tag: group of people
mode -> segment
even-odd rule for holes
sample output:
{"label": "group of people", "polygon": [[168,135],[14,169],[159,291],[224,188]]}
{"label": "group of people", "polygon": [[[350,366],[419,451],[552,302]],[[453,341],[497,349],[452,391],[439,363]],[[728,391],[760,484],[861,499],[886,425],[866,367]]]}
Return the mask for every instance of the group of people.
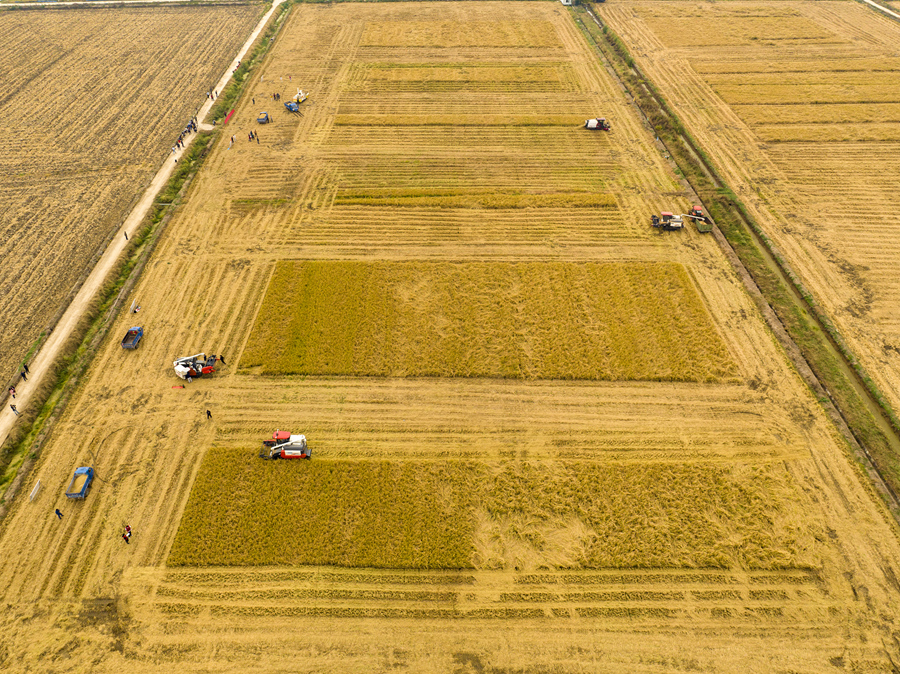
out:
{"label": "group of people", "polygon": [[188,134],[197,132],[197,119],[194,115],[179,136],[175,144],[172,149],[172,152],[175,153],[177,149],[184,149],[185,145],[184,140]]}
{"label": "group of people", "polygon": [[258,135],[255,131],[251,130],[248,134],[248,140],[252,142],[255,138],[256,140],[259,145],[259,140]]}
{"label": "group of people", "polygon": [[[27,364],[23,364],[23,368],[19,376],[23,381],[27,381],[27,376],[30,372]],[[8,392],[10,399],[15,400],[17,392],[15,386],[11,386],[8,388]],[[13,413],[18,417],[20,413],[15,404],[10,404],[10,407]]]}

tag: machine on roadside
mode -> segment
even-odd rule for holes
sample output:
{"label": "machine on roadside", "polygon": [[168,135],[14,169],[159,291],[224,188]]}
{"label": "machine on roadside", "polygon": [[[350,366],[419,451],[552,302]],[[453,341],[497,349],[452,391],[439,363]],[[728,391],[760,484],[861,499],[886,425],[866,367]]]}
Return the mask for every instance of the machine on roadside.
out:
{"label": "machine on roadside", "polygon": [[590,130],[597,130],[610,131],[611,127],[608,121],[604,118],[587,119],[583,127]]}
{"label": "machine on roadside", "polygon": [[666,231],[679,230],[684,228],[684,221],[681,215],[677,215],[670,212],[661,212],[660,216],[654,215],[652,217],[652,226]]}
{"label": "machine on roadside", "polygon": [[300,113],[300,108],[299,106],[307,100],[309,96],[309,92],[304,92],[298,88],[297,93],[292,99],[291,101],[284,103],[287,110],[294,113]]}
{"label": "machine on roadside", "polygon": [[66,497],[73,499],[79,499],[83,500],[86,496],[90,486],[94,477],[94,472],[92,467],[78,467],[75,471],[72,479],[65,493]]}
{"label": "machine on roadside", "polygon": [[272,440],[267,440],[263,441],[263,449],[259,456],[265,460],[274,459],[311,459],[311,449],[308,447],[305,435],[294,435],[285,431],[276,430],[272,436]]}
{"label": "machine on roadside", "polygon": [[176,359],[173,364],[175,372],[180,378],[190,381],[194,378],[215,372],[216,355],[212,355],[208,357],[203,352],[192,356]]}

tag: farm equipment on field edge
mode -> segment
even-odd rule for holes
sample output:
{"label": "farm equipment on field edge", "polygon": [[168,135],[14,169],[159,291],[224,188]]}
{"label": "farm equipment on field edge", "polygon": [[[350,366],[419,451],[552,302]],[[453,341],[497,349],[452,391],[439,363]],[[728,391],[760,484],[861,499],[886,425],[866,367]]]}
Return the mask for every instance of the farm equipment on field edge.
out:
{"label": "farm equipment on field edge", "polygon": [[291,101],[284,103],[287,110],[294,113],[300,113],[300,108],[299,106],[307,100],[309,96],[309,92],[304,92],[298,88],[297,93],[292,99]]}
{"label": "farm equipment on field edge", "polygon": [[66,497],[74,499],[83,499],[87,496],[88,489],[94,477],[94,472],[92,467],[78,467],[75,471],[72,479],[65,493]]}
{"label": "farm equipment on field edge", "polygon": [[274,459],[311,459],[311,449],[308,447],[305,435],[293,435],[285,431],[276,430],[272,436],[272,440],[267,440],[263,441],[263,449],[259,456],[265,460]]}
{"label": "farm equipment on field edge", "polygon": [[143,330],[141,326],[136,326],[129,329],[126,334],[121,343],[122,348],[127,349],[136,349],[143,335]]}
{"label": "farm equipment on field edge", "polygon": [[176,359],[173,364],[175,372],[180,378],[190,381],[195,377],[199,377],[206,374],[211,374],[215,372],[214,366],[217,360],[217,355],[212,355],[208,357],[203,352],[192,356]]}
{"label": "farm equipment on field edge", "polygon": [[711,220],[708,217],[704,215],[702,208],[698,205],[694,205],[691,209],[690,213],[683,216],[693,219],[695,222],[698,232],[705,233],[711,232],[713,227]]}

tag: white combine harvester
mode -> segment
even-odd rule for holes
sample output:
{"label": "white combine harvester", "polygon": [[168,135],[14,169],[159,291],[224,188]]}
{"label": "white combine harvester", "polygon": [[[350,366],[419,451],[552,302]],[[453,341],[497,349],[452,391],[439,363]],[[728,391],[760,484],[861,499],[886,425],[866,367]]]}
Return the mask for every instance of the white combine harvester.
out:
{"label": "white combine harvester", "polygon": [[272,436],[272,440],[263,441],[263,450],[259,456],[264,459],[311,459],[311,449],[308,447],[305,435],[295,435],[284,431],[276,430]]}
{"label": "white combine harvester", "polygon": [[307,100],[309,96],[309,92],[304,92],[298,88],[297,93],[292,99],[291,101],[284,103],[287,110],[294,113],[299,113],[300,110],[299,106]]}
{"label": "white combine harvester", "polygon": [[206,374],[210,374],[215,372],[214,366],[217,360],[217,355],[212,355],[207,357],[205,353],[200,353],[192,356],[180,358],[174,361],[173,366],[176,374],[181,378],[188,381]]}

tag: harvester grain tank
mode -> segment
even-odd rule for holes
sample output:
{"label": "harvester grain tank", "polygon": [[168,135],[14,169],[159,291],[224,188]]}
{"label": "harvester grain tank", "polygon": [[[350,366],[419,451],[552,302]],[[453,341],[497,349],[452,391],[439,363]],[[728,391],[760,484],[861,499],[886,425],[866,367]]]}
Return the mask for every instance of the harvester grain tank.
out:
{"label": "harvester grain tank", "polygon": [[272,440],[267,440],[263,441],[263,449],[259,456],[264,459],[311,459],[311,450],[308,446],[305,435],[295,435],[285,431],[276,430],[272,436]]}
{"label": "harvester grain tank", "polygon": [[126,334],[121,343],[122,348],[127,349],[136,349],[143,335],[143,330],[141,326],[136,326],[129,329]]}
{"label": "harvester grain tank", "polygon": [[75,471],[72,479],[66,491],[66,497],[74,499],[84,499],[86,495],[94,477],[94,472],[92,467],[78,467]]}
{"label": "harvester grain tank", "polygon": [[604,118],[596,118],[592,119],[585,120],[584,128],[591,130],[597,130],[610,131],[611,127],[608,121]]}

